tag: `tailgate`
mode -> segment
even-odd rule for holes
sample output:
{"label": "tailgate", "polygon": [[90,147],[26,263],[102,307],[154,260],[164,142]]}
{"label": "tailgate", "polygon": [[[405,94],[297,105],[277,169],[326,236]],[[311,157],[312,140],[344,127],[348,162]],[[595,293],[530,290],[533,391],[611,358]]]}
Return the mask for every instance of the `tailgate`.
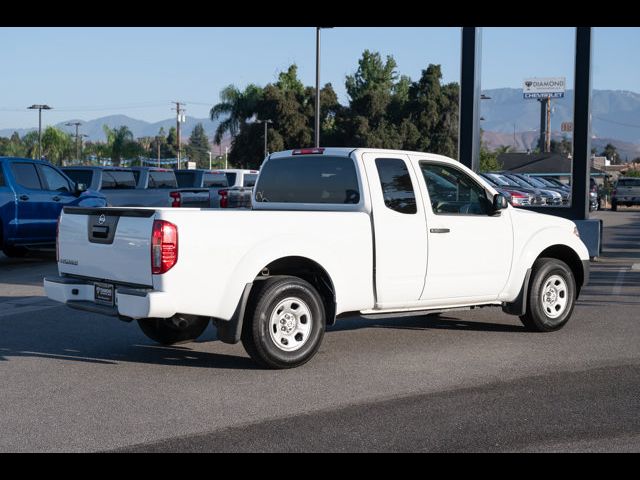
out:
{"label": "tailgate", "polygon": [[58,240],[58,270],[62,273],[126,284],[152,286],[151,259],[151,240],[155,209],[131,208],[83,208],[65,207],[60,218]]}
{"label": "tailgate", "polygon": [[176,190],[180,193],[181,199],[181,207],[202,208],[208,208],[210,205],[210,198],[209,189],[182,189]]}

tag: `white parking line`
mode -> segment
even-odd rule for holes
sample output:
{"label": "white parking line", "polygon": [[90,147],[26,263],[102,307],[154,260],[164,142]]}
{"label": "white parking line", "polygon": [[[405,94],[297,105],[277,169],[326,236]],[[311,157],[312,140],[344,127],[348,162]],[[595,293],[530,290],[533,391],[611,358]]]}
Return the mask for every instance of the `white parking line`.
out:
{"label": "white parking line", "polygon": [[623,282],[625,274],[626,268],[622,267],[619,272],[616,278],[616,280],[612,290],[612,294],[615,295],[619,295],[621,292]]}

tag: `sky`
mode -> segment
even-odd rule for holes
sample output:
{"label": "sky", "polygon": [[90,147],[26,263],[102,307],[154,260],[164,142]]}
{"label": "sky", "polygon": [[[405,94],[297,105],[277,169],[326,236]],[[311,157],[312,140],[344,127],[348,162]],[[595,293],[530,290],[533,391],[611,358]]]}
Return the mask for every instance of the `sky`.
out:
{"label": "sky", "polygon": [[[124,114],[137,119],[153,122],[174,117],[172,100],[184,101],[187,116],[206,118],[212,105],[218,102],[220,91],[229,84],[242,88],[250,83],[262,85],[275,81],[279,72],[296,62],[299,76],[305,85],[315,86],[315,27],[214,28],[124,27],[120,28],[102,27],[83,28],[73,27],[37,28],[0,28],[0,128],[37,128],[37,112],[25,109],[32,104],[49,104],[53,110],[43,112],[43,126],[73,119],[88,120],[108,115]],[[345,76],[355,72],[358,60],[365,49],[393,56],[398,64],[398,73],[416,80],[429,63],[441,64],[444,82],[459,82],[461,33],[460,28],[335,27],[321,32],[321,84],[331,82],[342,104],[349,102],[344,87]],[[573,81],[575,29],[569,27],[539,28],[486,27],[482,29],[482,53],[481,84],[483,90],[505,87],[521,88],[524,77],[565,76],[570,89]],[[640,92],[640,28],[598,28],[593,28],[593,88]]]}

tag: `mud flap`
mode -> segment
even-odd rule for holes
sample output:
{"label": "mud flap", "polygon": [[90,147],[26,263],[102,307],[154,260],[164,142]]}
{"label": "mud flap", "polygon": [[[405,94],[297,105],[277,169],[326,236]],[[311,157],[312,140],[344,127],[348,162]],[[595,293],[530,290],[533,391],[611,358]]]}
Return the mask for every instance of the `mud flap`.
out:
{"label": "mud flap", "polygon": [[528,287],[530,279],[531,273],[531,268],[528,268],[521,289],[516,299],[512,302],[504,303],[502,306],[502,311],[508,314],[520,316],[526,314],[528,291]]}

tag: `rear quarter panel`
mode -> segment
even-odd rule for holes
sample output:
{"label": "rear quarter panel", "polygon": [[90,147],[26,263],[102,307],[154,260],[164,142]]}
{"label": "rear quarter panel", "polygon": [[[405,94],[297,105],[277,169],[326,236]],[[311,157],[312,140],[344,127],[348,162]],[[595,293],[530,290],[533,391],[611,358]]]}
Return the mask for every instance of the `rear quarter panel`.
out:
{"label": "rear quarter panel", "polygon": [[369,215],[361,212],[311,212],[234,210],[160,209],[155,216],[178,225],[179,245],[178,262],[168,273],[154,276],[154,289],[173,293],[176,312],[213,316],[222,319],[231,319],[246,284],[252,282],[265,266],[277,259],[290,256],[300,256],[314,261],[323,267],[330,277],[336,293],[337,313],[374,308],[372,235]]}

